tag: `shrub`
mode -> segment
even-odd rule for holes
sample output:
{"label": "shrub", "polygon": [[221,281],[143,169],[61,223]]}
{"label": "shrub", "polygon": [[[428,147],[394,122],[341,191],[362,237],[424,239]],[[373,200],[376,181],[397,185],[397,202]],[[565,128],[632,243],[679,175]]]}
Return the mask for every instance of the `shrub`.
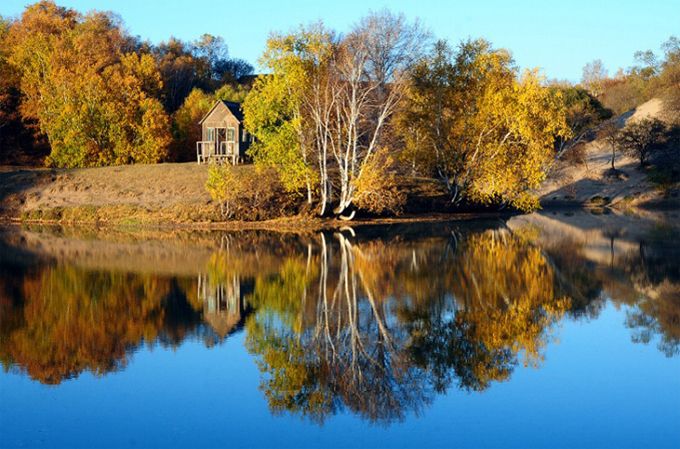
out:
{"label": "shrub", "polygon": [[650,119],[646,118],[628,125],[618,132],[618,144],[623,151],[637,158],[642,166],[646,165],[653,153],[663,148],[666,136],[666,127],[664,123],[657,119]]}
{"label": "shrub", "polygon": [[285,191],[276,172],[272,169],[262,169],[248,166],[212,165],[209,169],[208,181],[206,183],[206,188],[212,199],[220,205],[222,216],[226,219],[236,219],[248,221],[268,219],[296,214],[299,204],[299,197]]}
{"label": "shrub", "polygon": [[381,149],[370,157],[366,162],[360,175],[356,180],[354,184],[356,191],[354,203],[358,208],[368,212],[377,214],[390,213],[397,214],[401,212],[406,201],[406,195],[399,185],[394,168],[394,159],[387,154],[387,150]]}

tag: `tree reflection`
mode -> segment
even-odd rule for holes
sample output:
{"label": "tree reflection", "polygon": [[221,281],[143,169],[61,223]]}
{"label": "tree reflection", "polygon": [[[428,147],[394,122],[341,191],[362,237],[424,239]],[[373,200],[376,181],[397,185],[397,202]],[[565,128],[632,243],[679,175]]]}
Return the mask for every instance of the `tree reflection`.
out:
{"label": "tree reflection", "polygon": [[121,271],[117,269],[86,269],[73,262],[46,260],[29,264],[0,263],[0,361],[5,369],[19,369],[40,382],[54,384],[88,371],[99,376],[125,367],[136,350],[145,345],[179,346],[188,339],[199,339],[211,348],[243,328],[247,350],[254,355],[261,373],[261,388],[273,413],[295,413],[319,422],[345,409],[373,422],[388,423],[421,411],[439,394],[453,387],[477,392],[510,378],[517,365],[540,366],[555,324],[567,314],[575,319],[597,316],[607,298],[628,305],[627,325],[633,329],[635,342],[648,342],[660,335],[660,349],[669,356],[678,354],[680,345],[680,277],[677,247],[651,238],[622,252],[615,250],[624,232],[608,232],[603,264],[589,259],[586,244],[564,239],[545,244],[532,229],[448,227],[435,232],[355,234],[352,230],[294,237],[262,233],[224,235],[217,250],[205,252],[193,276]]}
{"label": "tree reflection", "polygon": [[84,270],[69,264],[47,265],[21,279],[21,285],[3,295],[0,328],[0,358],[5,369],[17,367],[35,379],[47,384],[55,384],[88,371],[98,376],[124,368],[128,362],[129,354],[145,343],[176,347],[191,335],[203,338],[207,343],[226,336],[202,324],[211,317],[201,309],[207,307],[195,294],[197,281],[139,274]]}
{"label": "tree reflection", "polygon": [[655,336],[659,336],[659,349],[669,357],[680,354],[680,247],[677,242],[664,239],[652,239],[640,243],[638,252],[625,254],[621,262],[637,294],[632,309],[628,312],[626,324],[634,330],[633,341],[647,344],[653,340]]}
{"label": "tree reflection", "polygon": [[46,383],[57,383],[87,370],[99,375],[126,366],[126,351],[143,340],[153,340],[158,336],[164,317],[160,302],[169,296],[171,284],[154,279],[117,273],[101,273],[85,272],[74,267],[58,265],[44,270],[36,275],[23,279],[21,306],[7,311],[11,316],[10,321],[21,322],[7,334],[3,331],[3,359],[10,360],[22,367],[34,378]]}
{"label": "tree reflection", "polygon": [[[646,344],[658,339],[658,348],[669,357],[680,354],[680,243],[677,238],[677,227],[656,224],[646,231],[638,230],[635,237],[630,237],[625,227],[609,227],[602,231],[600,241],[598,233],[590,236],[591,242],[588,248],[584,241],[578,242],[570,238],[554,239],[539,242],[547,257],[556,269],[558,289],[573,299],[570,314],[577,318],[585,316],[593,319],[598,316],[607,300],[626,306],[626,325],[633,330],[632,341]],[[605,257],[601,256],[602,240],[606,241],[607,253]]]}
{"label": "tree reflection", "polygon": [[322,233],[315,256],[293,258],[286,262],[280,274],[255,287],[254,301],[261,306],[247,325],[247,347],[259,357],[259,365],[264,375],[262,387],[274,412],[291,411],[322,421],[327,415],[345,407],[373,421],[387,422],[403,418],[407,412],[417,412],[432,400],[434,392],[444,391],[455,378],[463,389],[483,390],[493,382],[507,379],[522,353],[525,363],[537,365],[551,325],[562,316],[570,302],[554,297],[552,270],[538,249],[505,231],[488,231],[421,247],[418,255],[407,243],[374,241],[367,244],[352,244],[347,236],[338,232],[330,239]]}

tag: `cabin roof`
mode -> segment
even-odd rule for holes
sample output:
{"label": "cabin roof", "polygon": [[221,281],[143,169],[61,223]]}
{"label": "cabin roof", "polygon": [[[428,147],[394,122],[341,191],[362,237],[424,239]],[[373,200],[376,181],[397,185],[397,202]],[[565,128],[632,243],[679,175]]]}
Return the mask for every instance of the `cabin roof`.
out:
{"label": "cabin roof", "polygon": [[243,115],[240,103],[233,102],[229,102],[222,100],[217,100],[207,113],[203,117],[198,123],[201,124],[210,116],[217,106],[223,104],[239,123],[243,123]]}

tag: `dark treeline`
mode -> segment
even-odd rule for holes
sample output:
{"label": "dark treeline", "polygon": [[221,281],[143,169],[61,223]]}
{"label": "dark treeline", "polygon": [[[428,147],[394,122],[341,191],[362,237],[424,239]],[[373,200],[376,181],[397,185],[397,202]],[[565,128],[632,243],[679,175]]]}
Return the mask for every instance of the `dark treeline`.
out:
{"label": "dark treeline", "polygon": [[69,8],[61,7],[50,1],[43,1],[27,7],[21,16],[16,18],[0,17],[0,162],[40,164],[48,153],[47,164],[68,167],[187,160],[193,146],[186,144],[200,115],[216,97],[241,102],[254,69],[248,62],[230,56],[223,38],[205,34],[195,41],[186,42],[170,37],[168,41],[155,45],[128,34],[121,19],[111,12],[92,11],[84,14]]}

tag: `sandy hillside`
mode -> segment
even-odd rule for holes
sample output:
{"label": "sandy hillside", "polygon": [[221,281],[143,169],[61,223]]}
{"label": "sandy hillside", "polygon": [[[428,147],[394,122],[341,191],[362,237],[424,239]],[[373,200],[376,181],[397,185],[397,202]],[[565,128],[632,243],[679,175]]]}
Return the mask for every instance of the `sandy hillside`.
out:
{"label": "sandy hillside", "polygon": [[[611,151],[609,145],[600,138],[584,144],[585,160],[583,164],[577,165],[559,162],[547,180],[538,192],[543,206],[564,205],[615,205],[621,202],[632,205],[660,201],[664,194],[648,181],[645,173],[638,169],[638,163],[634,158],[617,153],[615,163],[616,168],[622,172],[619,179],[605,176],[611,165]],[[621,128],[627,123],[647,117],[661,118],[662,102],[658,99],[652,99],[635,109],[616,118],[616,125]]]}
{"label": "sandy hillside", "polygon": [[123,205],[133,207],[155,208],[184,207],[188,208],[204,206],[210,202],[210,198],[205,188],[207,177],[207,166],[194,163],[176,163],[172,164],[117,166],[96,168],[74,169],[39,169],[30,168],[19,170],[14,167],[0,168],[0,207],[4,216],[18,216],[24,211],[81,206]]}

